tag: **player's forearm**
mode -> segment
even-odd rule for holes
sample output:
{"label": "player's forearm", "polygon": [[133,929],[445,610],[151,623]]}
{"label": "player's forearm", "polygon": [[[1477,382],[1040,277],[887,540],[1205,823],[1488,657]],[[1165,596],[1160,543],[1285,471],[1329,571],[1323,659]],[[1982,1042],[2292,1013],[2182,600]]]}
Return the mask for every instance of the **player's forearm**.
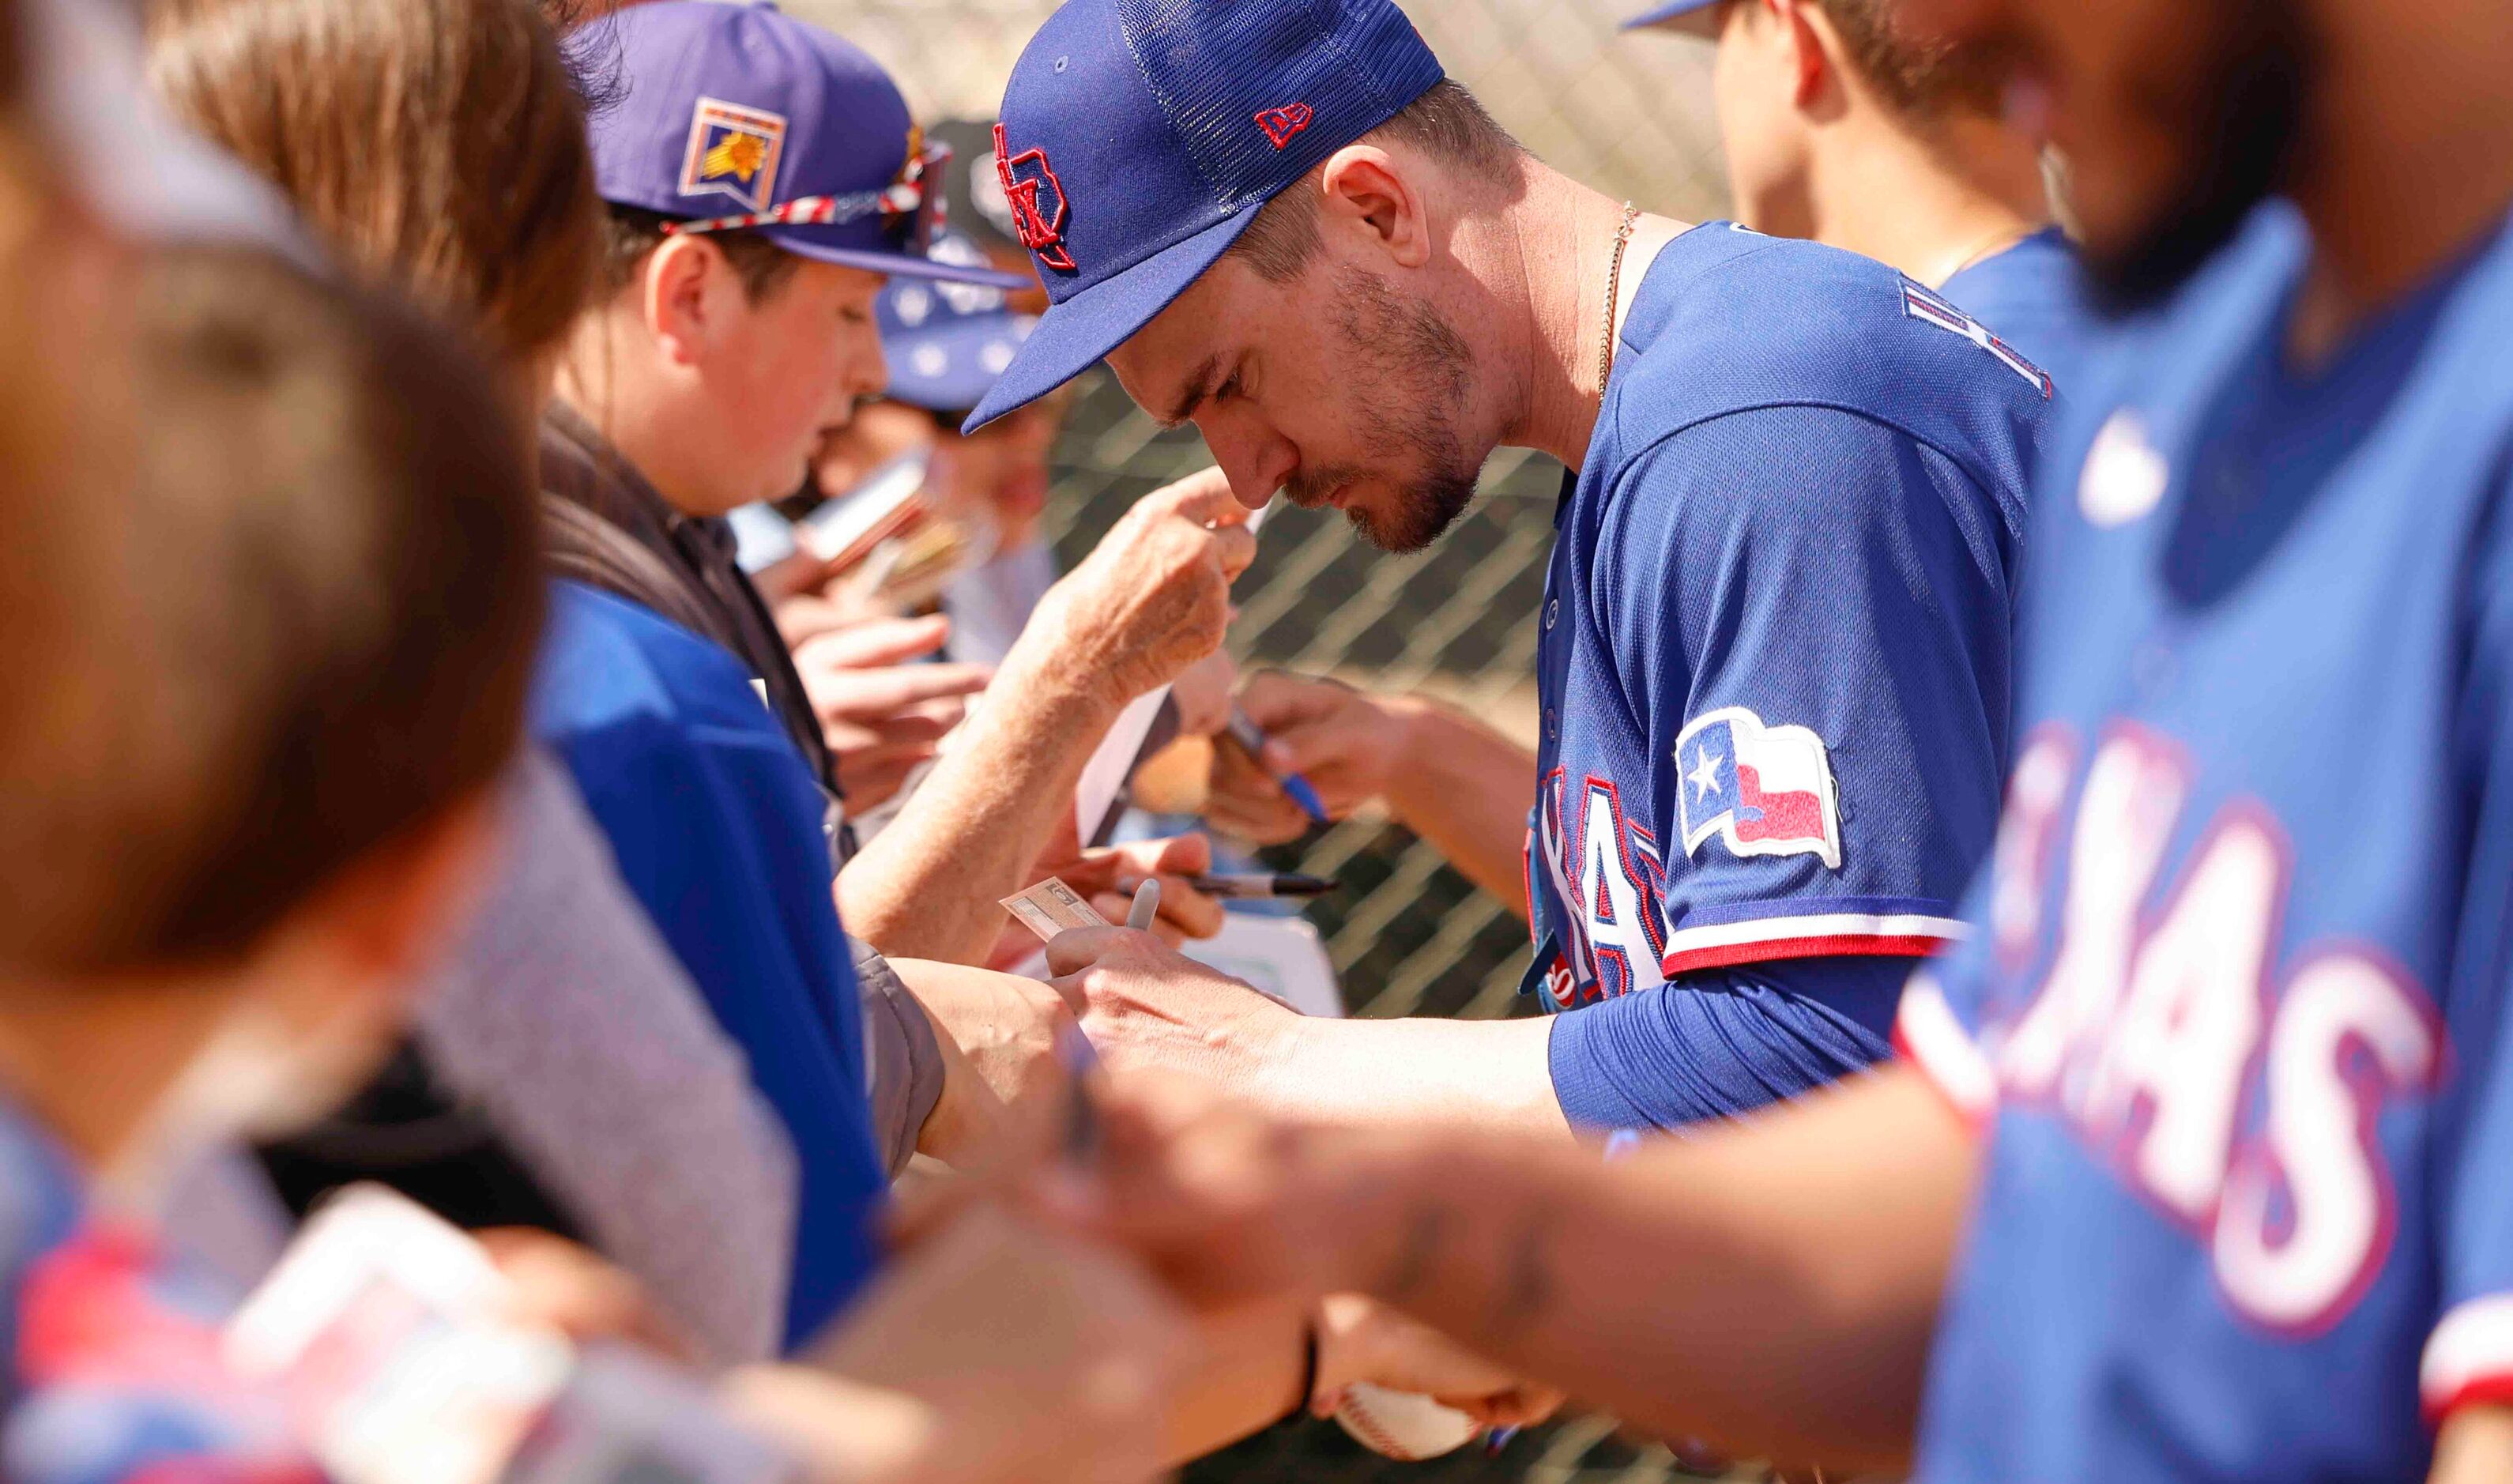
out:
{"label": "player's forearm", "polygon": [[2513,1477],[2513,1409],[2501,1405],[2468,1406],[2451,1413],[2439,1433],[2434,1464],[2429,1475],[2429,1484],[2492,1484]]}
{"label": "player's forearm", "polygon": [[1372,1261],[1368,1289],[1496,1360],[1557,1384],[1649,1431],[1700,1436],[1738,1452],[1841,1466],[1895,1466],[1906,1457],[1938,1300],[1969,1193],[1972,1137],[1914,1073],[1877,1073],[1713,1138],[1670,1143],[1611,1166],[1566,1146],[1557,1151],[1452,1135],[1439,1152],[1369,1174],[1380,1204],[1370,1229],[1390,1234]]}
{"label": "player's forearm", "polygon": [[1287,1116],[1353,1128],[1411,1128],[1434,1121],[1490,1131],[1561,1138],[1570,1132],[1552,1085],[1548,1050],[1554,1017],[1503,1021],[1457,1021],[1437,1019],[1299,1021],[1237,1092]]}
{"label": "player's forearm", "polygon": [[1442,704],[1409,700],[1407,737],[1402,762],[1389,779],[1385,801],[1395,818],[1435,846],[1456,869],[1524,917],[1527,913],[1524,857],[1528,812],[1536,791],[1535,755],[1491,729]]}
{"label": "player's forearm", "polygon": [[892,955],[980,965],[1003,925],[999,900],[1019,890],[1072,801],[1076,780],[1114,714],[1114,707],[1044,670],[1021,665],[1017,651],[959,738],[884,830],[840,873],[837,893],[848,931]]}

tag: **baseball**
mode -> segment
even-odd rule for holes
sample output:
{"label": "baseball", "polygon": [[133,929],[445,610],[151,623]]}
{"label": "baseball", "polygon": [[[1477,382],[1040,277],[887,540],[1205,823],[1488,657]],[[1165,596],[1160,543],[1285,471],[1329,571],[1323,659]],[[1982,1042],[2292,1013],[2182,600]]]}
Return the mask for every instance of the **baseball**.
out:
{"label": "baseball", "polygon": [[1347,1387],[1335,1416],[1345,1430],[1375,1452],[1390,1458],[1409,1461],[1425,1460],[1450,1453],[1474,1439],[1483,1429],[1471,1416],[1446,1406],[1425,1395],[1389,1389],[1366,1383],[1356,1383]]}

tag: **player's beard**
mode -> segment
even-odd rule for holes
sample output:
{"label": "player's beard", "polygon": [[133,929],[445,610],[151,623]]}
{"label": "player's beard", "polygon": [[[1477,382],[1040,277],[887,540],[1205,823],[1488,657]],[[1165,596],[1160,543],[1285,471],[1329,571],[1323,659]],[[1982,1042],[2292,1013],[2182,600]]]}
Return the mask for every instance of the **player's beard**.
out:
{"label": "player's beard", "polygon": [[2297,0],[2223,0],[2213,24],[2196,26],[2203,51],[2177,80],[2172,135],[2195,142],[2140,231],[2116,247],[2087,246],[2086,267],[2099,297],[2116,313],[2150,305],[2174,290],[2234,236],[2255,207],[2289,182],[2317,77],[2317,51]]}
{"label": "player's beard", "polygon": [[1372,482],[1391,492],[1392,500],[1375,507],[1356,500],[1346,504],[1346,516],[1363,539],[1389,552],[1410,553],[1428,547],[1452,527],[1473,501],[1481,460],[1469,455],[1457,426],[1472,390],[1472,353],[1454,326],[1429,303],[1401,297],[1375,275],[1348,268],[1338,276],[1332,327],[1342,343],[1340,361],[1352,370],[1346,384],[1354,428],[1365,445],[1404,461],[1396,471],[1341,466],[1301,470],[1286,483],[1286,496],[1308,508],[1322,503],[1341,486]]}

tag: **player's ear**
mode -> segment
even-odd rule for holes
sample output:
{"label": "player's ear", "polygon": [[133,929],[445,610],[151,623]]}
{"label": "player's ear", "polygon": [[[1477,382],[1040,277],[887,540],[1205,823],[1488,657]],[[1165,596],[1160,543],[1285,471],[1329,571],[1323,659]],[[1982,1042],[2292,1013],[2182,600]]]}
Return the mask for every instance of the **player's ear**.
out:
{"label": "player's ear", "polygon": [[1405,267],[1419,267],[1429,260],[1431,245],[1421,182],[1412,177],[1421,168],[1416,159],[1399,160],[1384,150],[1368,144],[1347,145],[1328,159],[1314,187],[1321,192],[1322,230],[1350,230]]}
{"label": "player's ear", "polygon": [[647,329],[669,360],[686,365],[699,357],[713,323],[727,306],[721,301],[727,285],[738,291],[738,277],[717,246],[698,236],[668,236],[648,258],[642,273],[642,310]]}
{"label": "player's ear", "polygon": [[1821,98],[1829,80],[1830,61],[1824,41],[1833,34],[1818,6],[1800,0],[1758,0],[1769,8],[1777,32],[1775,39],[1784,75],[1790,80],[1792,105],[1803,110],[1812,106]]}

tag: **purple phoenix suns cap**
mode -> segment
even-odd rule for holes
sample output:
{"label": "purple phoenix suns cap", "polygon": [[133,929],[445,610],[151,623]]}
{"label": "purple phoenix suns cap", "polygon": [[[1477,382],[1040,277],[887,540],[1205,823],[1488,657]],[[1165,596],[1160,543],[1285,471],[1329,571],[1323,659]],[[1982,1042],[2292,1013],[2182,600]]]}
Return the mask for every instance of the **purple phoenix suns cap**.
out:
{"label": "purple phoenix suns cap", "polygon": [[1091,367],[1152,320],[1223,255],[1266,202],[1338,149],[1377,127],[1443,80],[1442,66],[1392,0],[1067,0],[1033,38],[1012,72],[997,131],[997,168],[1021,241],[1036,262],[1052,304],[1008,370],[968,421],[971,429],[1047,393]]}
{"label": "purple phoenix suns cap", "polygon": [[671,217],[674,233],[756,229],[780,248],[810,259],[890,274],[1018,287],[1027,281],[990,269],[928,258],[939,215],[943,153],[929,150],[895,82],[871,57],[827,31],[785,17],[770,5],[726,4],[718,0],[657,0],[624,8],[585,27],[591,53],[617,66],[621,96],[590,120],[599,193],[607,202]]}

